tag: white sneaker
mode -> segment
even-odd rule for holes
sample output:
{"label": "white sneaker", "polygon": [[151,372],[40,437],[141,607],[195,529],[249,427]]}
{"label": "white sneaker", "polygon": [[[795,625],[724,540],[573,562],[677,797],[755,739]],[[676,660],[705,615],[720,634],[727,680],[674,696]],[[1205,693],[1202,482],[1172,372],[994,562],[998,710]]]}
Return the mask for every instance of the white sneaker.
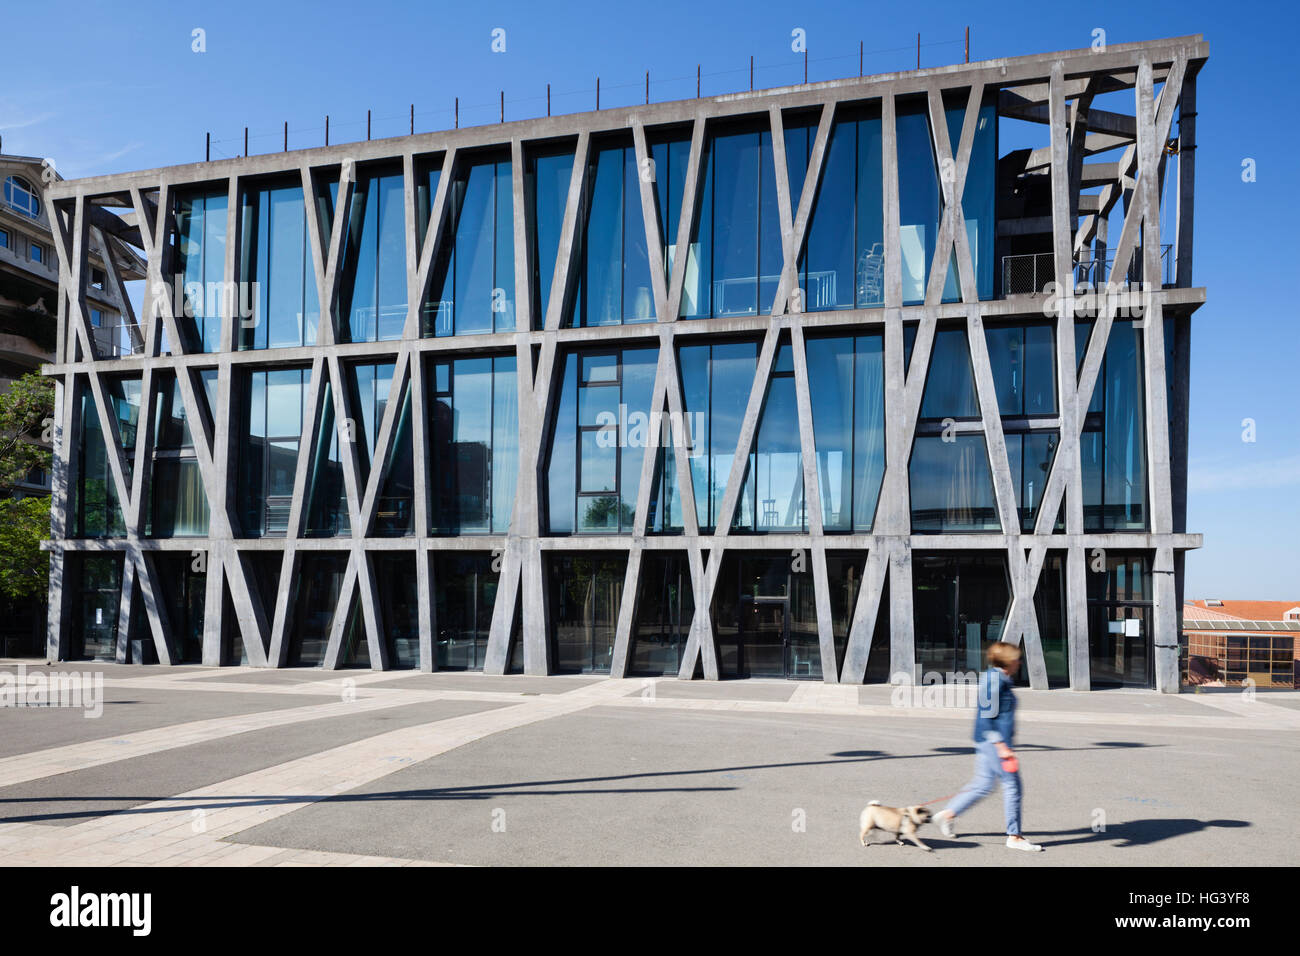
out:
{"label": "white sneaker", "polygon": [[934,819],[939,825],[942,834],[946,837],[950,838],[955,837],[955,832],[953,822],[955,815],[945,809],[935,815]]}
{"label": "white sneaker", "polygon": [[1032,843],[1023,837],[1010,836],[1007,838],[1006,847],[1014,849],[1032,852],[1038,852],[1043,850],[1043,847]]}

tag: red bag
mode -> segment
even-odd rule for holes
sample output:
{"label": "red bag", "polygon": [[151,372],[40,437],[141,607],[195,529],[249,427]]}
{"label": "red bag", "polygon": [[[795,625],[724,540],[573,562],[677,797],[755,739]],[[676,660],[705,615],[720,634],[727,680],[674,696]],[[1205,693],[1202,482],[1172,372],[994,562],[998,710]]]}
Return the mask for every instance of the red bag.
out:
{"label": "red bag", "polygon": [[1018,758],[1014,754],[1002,759],[1001,764],[1004,771],[1008,773],[1017,773],[1019,768]]}

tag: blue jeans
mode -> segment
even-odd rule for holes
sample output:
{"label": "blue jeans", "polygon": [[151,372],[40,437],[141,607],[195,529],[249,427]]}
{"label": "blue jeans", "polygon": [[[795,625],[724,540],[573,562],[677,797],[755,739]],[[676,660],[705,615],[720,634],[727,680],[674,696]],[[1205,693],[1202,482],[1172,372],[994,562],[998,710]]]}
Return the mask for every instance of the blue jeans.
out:
{"label": "blue jeans", "polygon": [[978,743],[976,747],[976,771],[974,777],[956,797],[947,809],[958,815],[992,792],[996,781],[1001,781],[1003,795],[1007,835],[1018,835],[1021,831],[1021,811],[1022,789],[1019,773],[1009,773],[1003,770],[994,743]]}

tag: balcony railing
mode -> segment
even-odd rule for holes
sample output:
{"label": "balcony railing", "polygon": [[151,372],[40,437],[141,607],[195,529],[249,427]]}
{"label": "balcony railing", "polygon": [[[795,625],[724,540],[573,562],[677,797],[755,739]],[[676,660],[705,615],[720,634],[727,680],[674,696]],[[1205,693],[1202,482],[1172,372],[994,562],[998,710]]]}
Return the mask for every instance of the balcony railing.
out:
{"label": "balcony railing", "polygon": [[[1054,256],[1051,252],[1003,256],[1002,296],[1044,293],[1056,277]],[[1114,256],[1102,260],[1093,258],[1076,260],[1073,265],[1074,287],[1098,288],[1108,281],[1117,283],[1127,281],[1131,286],[1141,282],[1143,274],[1143,254],[1140,246],[1135,252],[1125,277],[1113,276]],[[1167,244],[1161,246],[1161,261],[1162,285],[1172,284],[1173,268],[1172,246]]]}

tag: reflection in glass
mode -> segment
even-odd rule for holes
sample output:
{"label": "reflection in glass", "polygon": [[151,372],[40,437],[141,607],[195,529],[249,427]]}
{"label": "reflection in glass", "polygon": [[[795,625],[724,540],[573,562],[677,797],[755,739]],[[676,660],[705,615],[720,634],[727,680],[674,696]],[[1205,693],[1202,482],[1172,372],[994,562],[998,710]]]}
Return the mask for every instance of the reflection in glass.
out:
{"label": "reflection in glass", "polygon": [[249,190],[244,194],[240,274],[247,289],[257,291],[243,293],[245,302],[252,307],[253,315],[240,321],[239,349],[257,349],[314,345],[319,321],[319,302],[301,185]]}
{"label": "reflection in glass", "polygon": [[581,532],[630,533],[635,523],[636,499],[646,442],[659,438],[650,431],[649,414],[658,354],[656,347],[597,353],[571,353],[565,356],[560,392],[547,469],[549,534]]}
{"label": "reflection in glass", "polygon": [[511,518],[518,467],[518,404],[514,355],[437,361],[433,363],[434,396],[431,411],[431,475],[433,490],[431,521],[435,534],[506,533]]}
{"label": "reflection in glass", "polygon": [[808,370],[824,529],[828,531],[870,531],[884,473],[884,420],[883,337],[877,334],[847,338],[812,338],[807,341]]}
{"label": "reflection in glass", "polygon": [[495,162],[483,160],[459,172],[448,193],[447,229],[451,240],[443,242],[424,306],[424,335],[447,335],[515,331],[515,303],[513,227],[513,196],[510,160]]}
{"label": "reflection in glass", "polygon": [[961,674],[977,673],[984,669],[984,655],[988,645],[1001,639],[1010,603],[1010,596],[1005,555],[988,553],[926,554],[914,552],[912,557],[913,601],[915,628],[916,661],[920,673]]}

